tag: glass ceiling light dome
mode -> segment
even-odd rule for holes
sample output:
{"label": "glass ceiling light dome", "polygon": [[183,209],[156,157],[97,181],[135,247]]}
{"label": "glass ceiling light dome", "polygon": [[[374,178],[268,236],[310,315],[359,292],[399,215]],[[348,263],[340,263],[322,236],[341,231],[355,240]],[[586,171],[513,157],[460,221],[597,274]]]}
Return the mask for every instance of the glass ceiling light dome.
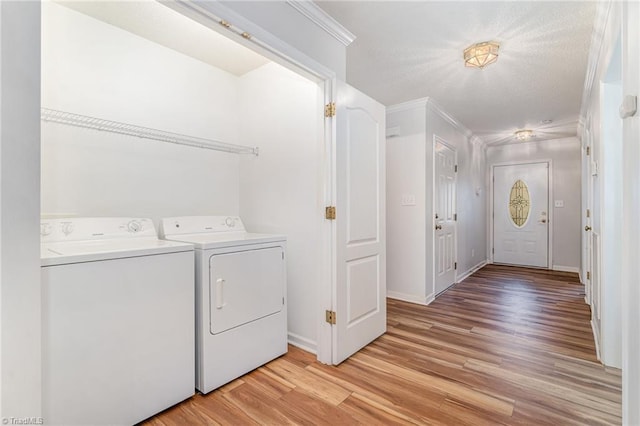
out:
{"label": "glass ceiling light dome", "polygon": [[521,141],[525,141],[529,140],[534,137],[533,130],[524,129],[523,130],[519,130],[515,132],[515,138]]}
{"label": "glass ceiling light dome", "polygon": [[492,41],[486,41],[488,42],[477,43],[470,46],[464,50],[465,67],[473,67],[483,69],[484,67],[497,61],[498,57],[499,43]]}

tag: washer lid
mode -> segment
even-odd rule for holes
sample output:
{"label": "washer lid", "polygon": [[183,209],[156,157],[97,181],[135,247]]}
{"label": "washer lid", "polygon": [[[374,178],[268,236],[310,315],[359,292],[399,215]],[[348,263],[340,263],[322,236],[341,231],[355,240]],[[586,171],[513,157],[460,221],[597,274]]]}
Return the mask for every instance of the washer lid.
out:
{"label": "washer lid", "polygon": [[155,238],[144,239],[123,240],[81,241],[41,243],[41,266],[48,266],[117,259],[164,254],[189,251],[193,251],[194,247],[190,244],[171,241],[159,240]]}
{"label": "washer lid", "polygon": [[146,218],[128,218],[71,218],[42,220],[40,229],[41,237],[41,265],[46,266],[114,259],[161,254],[193,250],[193,246],[188,244],[164,241],[157,238],[153,222]]}
{"label": "washer lid", "polygon": [[235,233],[229,232],[224,233],[217,233],[205,234],[201,233],[195,234],[184,234],[171,236],[166,238],[172,241],[178,241],[193,244],[195,248],[205,250],[210,249],[230,247],[286,241],[286,236],[282,235],[268,234],[263,234],[240,232]]}

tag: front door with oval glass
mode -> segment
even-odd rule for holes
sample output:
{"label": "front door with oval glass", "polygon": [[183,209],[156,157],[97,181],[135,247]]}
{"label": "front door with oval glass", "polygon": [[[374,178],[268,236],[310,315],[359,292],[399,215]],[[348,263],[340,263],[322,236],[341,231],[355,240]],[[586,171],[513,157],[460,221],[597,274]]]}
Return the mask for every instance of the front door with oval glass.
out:
{"label": "front door with oval glass", "polygon": [[549,213],[548,204],[549,195],[548,191],[549,169],[548,163],[536,163],[500,166],[494,166],[493,217],[494,246],[493,255],[493,263],[500,263],[525,266],[544,267],[549,267],[548,251]]}

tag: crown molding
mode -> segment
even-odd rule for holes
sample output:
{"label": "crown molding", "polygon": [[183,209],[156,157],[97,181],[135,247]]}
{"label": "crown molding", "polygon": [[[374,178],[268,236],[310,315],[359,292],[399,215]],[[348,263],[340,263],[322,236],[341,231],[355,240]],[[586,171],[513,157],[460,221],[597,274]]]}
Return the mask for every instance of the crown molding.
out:
{"label": "crown molding", "polygon": [[394,113],[417,108],[422,107],[426,107],[426,106],[430,99],[429,97],[422,98],[413,100],[389,106],[386,107],[386,113]]}
{"label": "crown molding", "polygon": [[613,4],[613,0],[609,0],[598,3],[590,45],[586,73],[579,119],[578,120],[577,131],[578,137],[581,137],[583,128],[587,118],[586,116],[591,102],[592,91],[596,76],[599,61],[605,36],[605,32],[611,9]]}
{"label": "crown molding", "polygon": [[310,20],[330,35],[346,46],[350,45],[355,40],[356,36],[349,31],[312,1],[306,0],[287,0],[288,4]]}
{"label": "crown molding", "polygon": [[483,139],[475,134],[463,124],[447,112],[431,97],[426,97],[386,107],[386,114],[394,113],[417,108],[425,108],[435,113],[467,137],[470,143],[475,144],[479,144],[486,148],[486,144]]}
{"label": "crown molding", "polygon": [[432,98],[428,98],[427,104],[427,108],[438,115],[462,133],[470,140],[474,133],[470,130],[454,117],[447,112]]}

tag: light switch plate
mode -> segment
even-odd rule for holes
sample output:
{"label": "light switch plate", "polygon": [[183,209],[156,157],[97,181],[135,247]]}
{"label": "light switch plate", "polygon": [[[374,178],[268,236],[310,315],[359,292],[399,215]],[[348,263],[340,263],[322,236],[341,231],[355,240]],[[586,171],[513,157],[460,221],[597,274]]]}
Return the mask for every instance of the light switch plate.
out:
{"label": "light switch plate", "polygon": [[416,204],[416,198],[414,194],[403,194],[401,198],[401,205],[404,206],[415,206]]}

